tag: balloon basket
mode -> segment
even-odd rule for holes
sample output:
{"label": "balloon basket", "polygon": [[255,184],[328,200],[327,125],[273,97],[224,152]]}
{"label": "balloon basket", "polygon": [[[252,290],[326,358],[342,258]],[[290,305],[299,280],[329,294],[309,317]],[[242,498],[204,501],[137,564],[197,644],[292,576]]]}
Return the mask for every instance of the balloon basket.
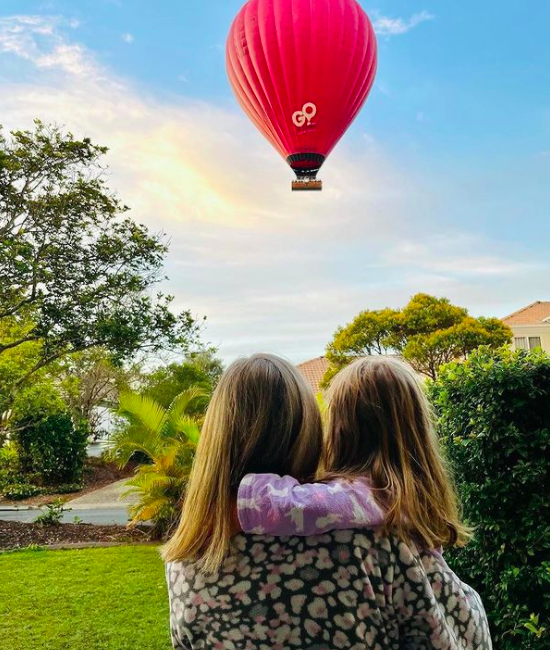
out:
{"label": "balloon basket", "polygon": [[298,180],[292,181],[292,191],[321,191],[323,186],[322,181],[315,179],[309,180]]}

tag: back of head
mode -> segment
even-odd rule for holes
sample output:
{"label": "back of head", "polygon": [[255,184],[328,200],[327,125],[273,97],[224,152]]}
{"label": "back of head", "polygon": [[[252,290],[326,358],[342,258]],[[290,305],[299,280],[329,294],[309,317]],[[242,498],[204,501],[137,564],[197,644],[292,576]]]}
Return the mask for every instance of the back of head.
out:
{"label": "back of head", "polygon": [[441,454],[428,401],[416,375],[408,365],[394,358],[380,356],[357,360],[335,376],[329,391],[329,419],[325,450],[324,467],[328,474],[348,477],[367,476],[372,482],[378,502],[387,510],[386,529],[407,538],[412,535],[429,548],[465,542],[469,532],[460,522],[456,496],[444,461]]}
{"label": "back of head", "polygon": [[292,365],[273,355],[257,354],[250,357],[235,361],[222,376],[208,408],[187,490],[181,518],[177,531],[164,548],[164,557],[167,561],[180,560],[198,560],[204,570],[216,570],[227,551],[231,534],[231,501],[242,478],[248,473],[266,473],[289,474],[302,480],[314,475],[318,465],[322,444],[321,418],[313,393]]}

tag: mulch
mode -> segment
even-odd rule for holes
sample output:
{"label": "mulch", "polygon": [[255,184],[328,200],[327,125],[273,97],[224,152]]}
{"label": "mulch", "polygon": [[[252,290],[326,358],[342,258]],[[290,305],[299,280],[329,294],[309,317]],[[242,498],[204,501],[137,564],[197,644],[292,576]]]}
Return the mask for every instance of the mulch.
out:
{"label": "mulch", "polygon": [[83,489],[75,493],[67,494],[58,494],[54,493],[45,495],[41,495],[22,500],[11,500],[0,498],[0,506],[40,506],[51,503],[58,499],[66,501],[77,496],[82,496],[97,489],[104,487],[114,482],[124,478],[128,478],[132,476],[137,464],[131,461],[124,469],[120,469],[114,462],[107,462],[99,458],[89,458],[86,462],[86,466],[84,476],[84,485]]}
{"label": "mulch", "polygon": [[124,526],[110,525],[75,524],[61,524],[56,526],[12,521],[0,521],[0,551],[20,549],[33,545],[43,546],[95,542],[99,543],[112,542],[132,543],[149,541],[150,529],[146,527],[128,528]]}

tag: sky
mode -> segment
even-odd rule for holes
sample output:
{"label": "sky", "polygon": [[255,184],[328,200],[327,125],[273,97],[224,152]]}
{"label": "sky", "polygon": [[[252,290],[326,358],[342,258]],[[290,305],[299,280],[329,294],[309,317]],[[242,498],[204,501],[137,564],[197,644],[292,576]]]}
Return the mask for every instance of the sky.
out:
{"label": "sky", "polygon": [[0,122],[6,130],[30,127],[34,118],[63,125],[77,136],[108,146],[109,184],[132,210],[132,217],[170,240],[162,290],[175,296],[175,306],[207,319],[203,339],[218,347],[223,360],[267,350],[297,362],[321,355],[335,330],[366,308],[401,307],[418,291],[446,297],[470,310],[473,315],[503,316],[536,300],[550,300],[550,45],[550,3],[546,0],[515,1],[361,0],[378,34],[379,62],[377,78],[366,106],[322,169],[323,193],[291,194],[291,171],[243,114],[235,100],[225,73],[225,39],[241,0],[0,0]]}

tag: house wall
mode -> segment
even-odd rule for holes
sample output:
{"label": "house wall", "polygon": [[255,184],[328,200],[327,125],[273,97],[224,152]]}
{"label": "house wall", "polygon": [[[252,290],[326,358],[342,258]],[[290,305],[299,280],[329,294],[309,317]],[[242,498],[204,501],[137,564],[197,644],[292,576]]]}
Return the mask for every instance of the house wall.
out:
{"label": "house wall", "polygon": [[[550,354],[550,324],[545,324],[543,325],[514,325],[510,326],[514,334],[514,337],[526,337],[528,346],[528,337],[540,337],[542,349]],[[515,343],[513,340],[512,344],[512,348],[515,349]]]}

